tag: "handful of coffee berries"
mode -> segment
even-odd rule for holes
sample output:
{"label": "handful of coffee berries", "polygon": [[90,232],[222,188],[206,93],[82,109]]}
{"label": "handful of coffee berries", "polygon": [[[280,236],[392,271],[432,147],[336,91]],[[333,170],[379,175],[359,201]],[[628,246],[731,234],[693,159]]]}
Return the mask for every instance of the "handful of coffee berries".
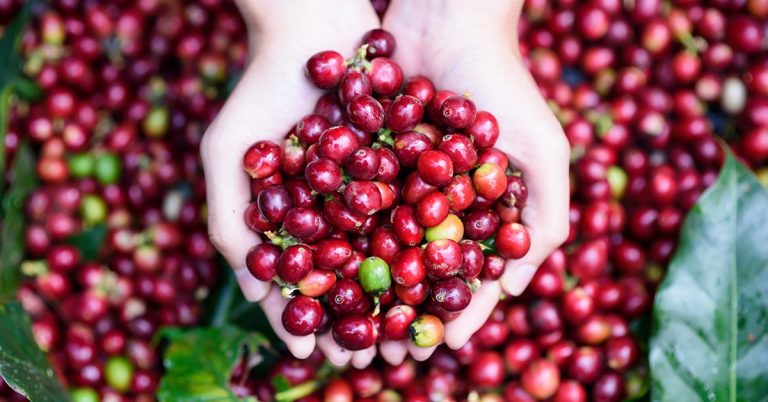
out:
{"label": "handful of coffee berries", "polygon": [[417,76],[405,81],[400,66],[389,58],[395,47],[394,36],[378,28],[366,34],[356,55],[346,60],[337,51],[321,51],[306,61],[307,76],[316,86],[329,91],[317,101],[315,112],[302,118],[281,144],[259,140],[244,153],[243,166],[252,179],[253,200],[244,216],[249,228],[263,235],[265,241],[251,248],[246,261],[248,269],[259,280],[276,282],[290,300],[281,318],[286,331],[299,336],[330,330],[338,345],[352,351],[368,348],[380,339],[399,340],[409,338],[418,347],[430,347],[443,341],[444,324],[466,308],[482,279],[497,280],[503,273],[505,260],[523,258],[531,244],[527,230],[518,221],[527,197],[527,188],[519,173],[511,169],[506,155],[493,147],[500,133],[497,121],[489,111],[477,111],[472,99],[448,90],[436,90],[429,78]]}

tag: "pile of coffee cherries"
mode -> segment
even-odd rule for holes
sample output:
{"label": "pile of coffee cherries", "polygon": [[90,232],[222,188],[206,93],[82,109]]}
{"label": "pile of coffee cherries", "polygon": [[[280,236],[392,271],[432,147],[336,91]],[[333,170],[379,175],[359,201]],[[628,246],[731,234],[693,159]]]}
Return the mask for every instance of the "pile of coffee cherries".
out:
{"label": "pile of coffee cherries", "polygon": [[[38,2],[20,45],[26,74],[41,88],[42,99],[30,103],[13,100],[5,143],[9,163],[24,140],[34,148],[39,186],[25,202],[26,241],[22,268],[25,278],[17,296],[31,318],[36,342],[48,355],[56,373],[75,401],[153,401],[161,374],[161,352],[152,339],[162,326],[196,326],[201,322],[203,300],[218,286],[222,268],[207,233],[205,222],[205,190],[198,147],[206,126],[222,105],[228,69],[243,69],[246,51],[245,27],[234,4],[212,1],[117,2],[68,1]],[[0,20],[8,21],[23,2],[5,1],[0,9]],[[0,400],[24,400],[0,381]]]}
{"label": "pile of coffee cherries", "polygon": [[315,112],[300,119],[282,144],[259,140],[244,155],[243,166],[252,179],[253,200],[244,216],[251,230],[264,235],[264,242],[253,247],[247,258],[247,267],[257,279],[277,282],[290,299],[282,317],[284,328],[295,336],[330,330],[338,345],[353,351],[371,347],[379,339],[399,340],[409,338],[419,347],[430,347],[443,341],[443,322],[452,319],[470,303],[473,289],[481,285],[480,278],[494,280],[503,273],[505,260],[524,257],[531,245],[527,230],[518,220],[528,194],[520,173],[512,170],[504,153],[493,147],[499,135],[498,123],[491,113],[477,110],[471,98],[446,90],[436,90],[429,78],[418,76],[406,81],[399,66],[389,58],[396,45],[393,35],[379,29],[368,32],[358,53],[347,61],[336,51],[321,51],[306,61],[307,77],[318,87],[329,91],[317,101]]}
{"label": "pile of coffee cherries", "polygon": [[[463,400],[498,401],[621,401],[643,396],[648,382],[643,336],[629,331],[649,315],[654,291],[675,248],[682,217],[716,176],[723,155],[716,134],[726,139],[742,159],[767,179],[768,147],[768,5],[766,1],[526,0],[519,31],[521,53],[539,87],[563,125],[572,148],[571,238],[542,265],[524,296],[505,300],[465,347],[456,352],[440,347],[428,362],[389,366],[378,360],[370,367],[329,377],[319,370],[324,358],[317,352],[303,362],[284,356],[262,377],[240,365],[232,376],[236,393],[273,401],[272,379],[279,375],[295,386],[320,379],[325,388],[308,393],[301,401]],[[219,0],[107,1],[54,0],[34,10],[34,26],[22,39],[25,70],[43,88],[44,100],[30,104],[15,103],[5,144],[9,163],[21,140],[34,142],[42,188],[27,201],[27,278],[18,295],[32,318],[39,345],[48,352],[57,373],[78,401],[151,400],[160,374],[159,354],[148,339],[162,324],[194,325],[199,315],[198,303],[218,275],[204,229],[204,190],[197,155],[200,135],[221,104],[228,70],[243,68],[247,48],[244,27],[233,3]],[[424,312],[445,321],[453,314],[432,300],[431,290],[441,278],[433,275],[408,287],[397,284],[411,275],[410,265],[393,257],[409,253],[415,271],[428,271],[420,238],[450,237],[458,224],[430,227],[443,212],[426,210],[429,193],[448,198],[450,216],[464,229],[458,241],[463,265],[469,239],[481,247],[483,264],[462,266],[456,278],[466,279],[480,265],[480,278],[496,276],[503,266],[498,234],[486,228],[515,222],[525,200],[523,184],[514,173],[504,179],[521,184],[513,200],[504,195],[490,204],[458,157],[443,146],[443,134],[455,134],[460,147],[471,136],[478,167],[489,161],[504,167],[507,159],[492,148],[495,129],[491,115],[478,110],[471,125],[455,131],[451,125],[467,116],[443,122],[442,102],[456,94],[435,90],[424,77],[410,78],[397,99],[386,83],[404,79],[387,58],[395,43],[378,31],[367,36],[368,52],[345,67],[340,56],[329,52],[313,60],[308,71],[323,85],[342,87],[320,98],[314,115],[303,118],[287,141],[266,153],[280,159],[280,173],[254,180],[253,222],[271,235],[264,278],[278,277],[288,293],[322,316],[317,331],[330,330],[336,317],[364,317],[362,329],[382,336],[409,337],[408,323]],[[292,203],[290,209],[309,208],[306,224],[294,223],[295,234],[270,219],[260,208],[258,194],[272,184],[281,184],[289,195],[263,196]],[[321,151],[319,137],[333,125],[351,130],[358,147],[369,147],[354,165],[334,150]],[[312,187],[305,168],[316,159],[332,160],[345,190],[322,192]],[[294,283],[280,279],[277,263],[284,247],[306,245],[296,256],[312,263],[308,275]],[[97,260],[85,261],[68,239],[103,223],[109,232]],[[440,151],[450,158],[454,176],[448,185],[431,184],[430,166],[419,172],[418,158],[427,151]],[[0,0],[0,25],[10,21],[24,0]],[[384,265],[375,260],[365,266],[371,277],[363,280],[361,265],[371,255],[382,259],[389,271],[391,285],[382,292]],[[347,302],[346,313],[336,313],[328,293],[335,287]],[[355,181],[373,183],[379,191],[378,208],[370,184],[356,184],[348,204],[345,189]],[[0,399],[24,400],[0,380]],[[395,221],[418,223],[396,232],[390,211],[401,208]],[[422,118],[408,131],[410,107],[421,108]],[[334,184],[337,175],[316,177],[315,185]],[[367,98],[349,104],[362,91],[374,96],[382,110]],[[378,13],[384,14],[387,0],[373,0]],[[343,255],[318,255],[318,245]],[[324,161],[315,172],[336,171]],[[453,213],[454,204],[471,206]],[[378,169],[367,166],[377,155]],[[449,104],[466,105],[461,96]]]}

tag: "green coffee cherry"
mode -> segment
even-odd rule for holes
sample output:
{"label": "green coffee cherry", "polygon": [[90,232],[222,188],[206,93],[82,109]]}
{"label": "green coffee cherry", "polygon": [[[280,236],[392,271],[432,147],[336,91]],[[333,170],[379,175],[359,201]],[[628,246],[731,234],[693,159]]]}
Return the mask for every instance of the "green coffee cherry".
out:
{"label": "green coffee cherry", "polygon": [[116,390],[122,392],[129,391],[132,380],[134,368],[131,362],[127,358],[120,356],[116,356],[108,359],[105,365],[105,377],[107,384]]}
{"label": "green coffee cherry", "polygon": [[95,161],[93,156],[89,153],[78,153],[80,154],[75,154],[70,157],[68,164],[70,175],[75,178],[83,178],[91,176],[93,174],[95,166]]}
{"label": "green coffee cherry", "polygon": [[90,388],[78,388],[71,390],[70,395],[73,402],[99,402],[100,400],[98,393],[94,390]]}
{"label": "green coffee cherry", "polygon": [[608,168],[606,173],[609,184],[613,198],[618,199],[622,199],[626,188],[628,179],[626,173],[621,167],[617,166],[612,166]]}
{"label": "green coffee cherry", "polygon": [[98,224],[104,222],[107,217],[108,212],[108,208],[106,203],[100,196],[92,194],[87,194],[83,196],[80,205],[80,212],[85,224],[90,225]]}
{"label": "green coffee cherry", "polygon": [[391,278],[389,266],[384,260],[378,257],[367,257],[361,264],[359,270],[359,277],[361,285],[365,292],[376,296],[380,295],[389,289],[391,285]]}
{"label": "green coffee cherry", "polygon": [[104,153],[96,158],[94,170],[96,178],[100,184],[105,185],[114,184],[120,179],[122,167],[119,157],[113,153]]}
{"label": "green coffee cherry", "polygon": [[146,135],[151,138],[160,138],[164,137],[168,129],[169,123],[169,113],[167,108],[162,106],[154,106],[149,112],[143,121],[143,130]]}

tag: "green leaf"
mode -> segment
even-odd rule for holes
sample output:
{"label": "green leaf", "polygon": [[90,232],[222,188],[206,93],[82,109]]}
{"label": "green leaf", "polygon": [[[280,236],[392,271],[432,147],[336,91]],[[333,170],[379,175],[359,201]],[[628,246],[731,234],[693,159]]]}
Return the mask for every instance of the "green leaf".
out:
{"label": "green leaf", "polygon": [[93,261],[97,258],[106,238],[107,228],[105,224],[99,224],[80,232],[70,237],[67,242],[77,248],[80,252],[84,261]]}
{"label": "green leaf", "polygon": [[682,230],[678,248],[656,297],[652,337],[650,343],[650,361],[652,372],[652,397],[654,401],[768,401],[768,395],[768,248],[765,243],[768,238],[768,191],[759,184],[753,174],[729,154],[716,183],[706,191],[688,215]]}
{"label": "green leaf", "polygon": [[35,161],[33,153],[28,143],[23,142],[17,151],[13,166],[13,184],[2,200],[2,207],[4,219],[0,233],[0,302],[14,298],[21,279],[20,265],[24,254],[24,234],[25,226],[23,204],[25,199],[36,185],[35,166]]}
{"label": "green leaf", "polygon": [[226,325],[216,328],[197,328],[186,330],[171,328],[163,330],[163,336],[170,341],[165,351],[163,361],[166,372],[161,380],[157,394],[160,402],[170,401],[206,402],[217,401],[242,401],[229,389],[229,381],[232,370],[246,349],[251,353],[256,353],[258,348],[264,345],[265,339],[258,334],[244,331],[231,325]]}
{"label": "green leaf", "polygon": [[27,1],[26,4],[10,24],[6,28],[0,41],[0,85],[5,85],[20,75],[22,68],[22,60],[17,51],[17,47],[21,39],[23,31],[31,15],[31,10],[33,1]]}
{"label": "green leaf", "polygon": [[222,268],[225,276],[220,286],[204,301],[204,322],[211,327],[218,327],[225,324],[231,324],[243,329],[262,334],[266,337],[272,345],[278,345],[282,342],[276,335],[269,324],[263,311],[258,303],[251,302],[245,299],[240,290],[232,270],[226,262],[221,258]]}
{"label": "green leaf", "polygon": [[291,384],[290,383],[285,376],[278,374],[272,379],[272,383],[273,387],[276,392],[281,392],[289,390],[291,388]]}
{"label": "green leaf", "polygon": [[[22,36],[23,30],[29,19],[34,1],[30,0],[25,5],[14,20],[7,26],[0,41],[0,165],[5,171],[6,161],[6,150],[4,144],[8,126],[8,112],[11,96],[15,88],[26,91],[30,89],[26,84],[31,82],[22,77],[22,61],[17,49]],[[3,173],[0,177],[0,198],[2,198],[5,187],[5,177]]]}
{"label": "green leaf", "polygon": [[35,101],[39,100],[42,96],[42,91],[36,83],[30,79],[25,77],[18,77],[11,83],[15,93],[22,99],[28,101]]}
{"label": "green leaf", "polygon": [[43,352],[38,348],[33,336],[29,319],[19,302],[11,301],[0,305],[0,373],[6,382],[15,390],[33,401],[46,402],[70,401],[69,396],[57,378]]}

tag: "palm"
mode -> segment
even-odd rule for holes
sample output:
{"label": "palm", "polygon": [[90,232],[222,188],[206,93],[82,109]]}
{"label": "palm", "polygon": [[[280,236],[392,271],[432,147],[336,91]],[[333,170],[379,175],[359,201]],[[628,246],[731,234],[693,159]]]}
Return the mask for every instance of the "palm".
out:
{"label": "palm", "polygon": [[[398,39],[398,47],[393,57],[403,68],[406,76],[421,75],[429,77],[438,89],[447,89],[470,96],[480,109],[489,111],[497,117],[502,134],[495,146],[508,155],[513,166],[522,170],[530,191],[529,201],[522,215],[523,224],[529,225],[533,246],[527,257],[520,261],[509,261],[501,284],[507,292],[517,295],[524,289],[540,262],[559,244],[567,224],[567,188],[555,189],[557,183],[567,183],[567,158],[562,151],[567,150],[560,126],[541,97],[535,84],[521,62],[514,41],[514,32],[503,29],[492,30],[495,40],[483,41],[482,35],[463,35],[463,31],[473,32],[482,21],[470,21],[463,28],[456,23],[464,23],[437,13],[437,18],[419,21],[420,16],[430,15],[429,10],[419,10],[420,6],[429,8],[429,2],[421,3],[397,1],[392,3],[384,22],[384,27]],[[497,303],[501,288],[497,282],[485,283],[474,296],[471,304],[457,319],[446,326],[446,343],[453,348],[461,347],[484,322]],[[552,159],[544,161],[537,155],[550,155]],[[509,40],[498,40],[499,32]]]}
{"label": "palm", "polygon": [[208,216],[211,239],[235,270],[241,288],[248,301],[263,300],[262,305],[273,328],[297,357],[307,357],[316,345],[315,336],[299,337],[291,335],[282,327],[280,315],[285,304],[278,291],[270,291],[270,284],[258,281],[245,270],[246,256],[250,248],[260,241],[259,237],[246,226],[243,217],[251,198],[249,180],[246,174],[242,173],[242,156],[251,144],[260,140],[271,140],[279,143],[301,117],[312,112],[316,101],[322,93],[306,79],[302,67],[308,58],[318,50],[331,49],[352,55],[364,33],[378,26],[378,20],[374,12],[366,2],[343,3],[344,7],[331,7],[311,1],[296,2],[280,7],[271,7],[270,3],[242,2],[241,6],[262,9],[240,9],[246,19],[257,20],[259,24],[251,22],[253,28],[249,40],[253,56],[243,76],[221,111],[206,133],[201,149],[208,188]]}

